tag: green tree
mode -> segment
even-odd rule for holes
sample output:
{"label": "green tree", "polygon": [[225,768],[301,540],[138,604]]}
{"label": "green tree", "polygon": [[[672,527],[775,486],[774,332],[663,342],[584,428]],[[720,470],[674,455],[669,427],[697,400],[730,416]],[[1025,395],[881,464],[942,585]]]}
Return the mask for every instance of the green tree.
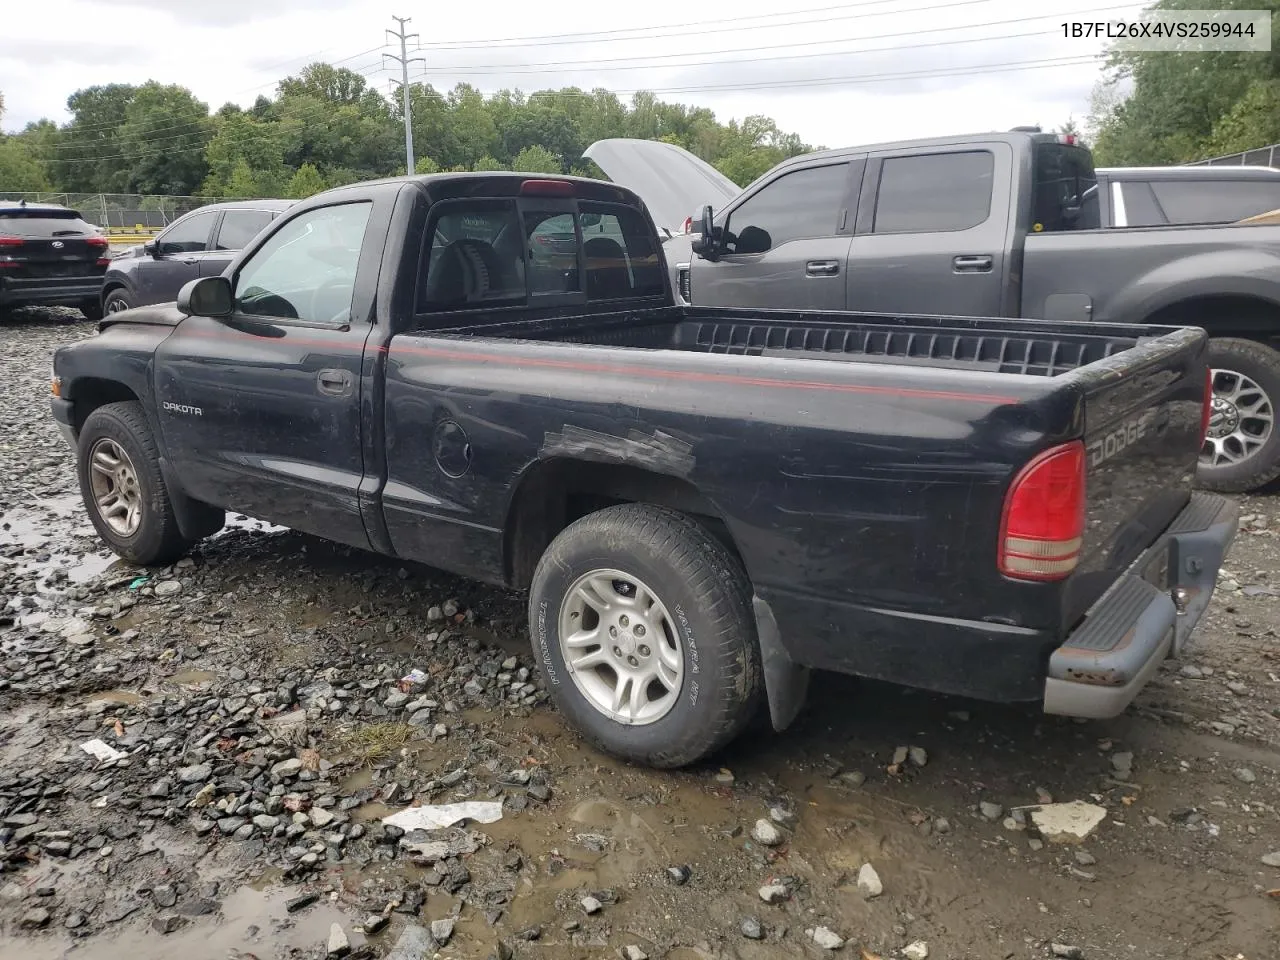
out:
{"label": "green tree", "polygon": [[475,162],[471,167],[472,171],[477,172],[504,171],[509,168],[491,156],[485,155]]}
{"label": "green tree", "polygon": [[[50,164],[52,178],[58,188],[69,191],[118,193],[128,191],[128,165],[118,138],[119,128],[126,122],[126,112],[136,93],[136,87],[126,84],[107,84],[78,90],[67,99],[67,107],[73,118],[62,130],[54,149],[54,156]],[[183,128],[171,124],[163,132],[168,133]]]}
{"label": "green tree", "polygon": [[[253,196],[279,196],[293,171],[284,165],[284,142],[279,125],[257,119],[251,112],[224,113],[214,120],[214,133],[207,146],[205,154],[209,172],[200,191],[203,196],[233,196],[238,194],[230,188],[233,173],[237,174],[239,186],[253,183]],[[247,175],[241,171],[242,167],[250,171]]]}
{"label": "green tree", "polygon": [[[1098,165],[1178,164],[1212,155],[1224,141],[1260,146],[1271,142],[1268,126],[1249,127],[1263,119],[1269,82],[1280,79],[1280,45],[1268,53],[1112,51],[1103,82],[1095,92],[1090,129]],[[1280,0],[1218,0],[1214,8],[1280,11]],[[1203,0],[1158,0],[1151,9],[1182,10],[1203,8]]]}
{"label": "green tree", "polygon": [[127,163],[127,192],[169,195],[194,195],[208,174],[205,151],[210,138],[212,125],[207,104],[200,101],[185,87],[149,82],[137,88],[125,111],[125,120],[117,130],[117,142]]}
{"label": "green tree", "polygon": [[18,136],[0,136],[0,186],[6,191],[30,192],[51,190],[51,186],[42,163],[32,155],[30,144]]}
{"label": "green tree", "polygon": [[440,167],[438,163],[429,156],[420,156],[415,158],[415,164],[414,173],[421,175],[435,174],[440,172]]}
{"label": "green tree", "polygon": [[450,118],[456,142],[455,153],[446,159],[442,156],[442,162],[464,163],[474,167],[483,158],[493,159],[494,153],[500,149],[499,136],[493,120],[488,111],[485,99],[481,92],[467,84],[458,84],[447,98]]}
{"label": "green tree", "polygon": [[219,192],[205,194],[209,196],[239,199],[249,199],[263,196],[257,177],[249,164],[243,157],[235,161],[227,178],[221,187]]}
{"label": "green tree", "polygon": [[514,158],[511,169],[515,171],[555,174],[563,173],[561,162],[556,155],[542,146],[536,144],[524,148]]}
{"label": "green tree", "polygon": [[1260,79],[1254,81],[1245,92],[1214,125],[1205,145],[1205,150],[1211,157],[1240,152],[1280,142],[1280,81],[1273,79]]}
{"label": "green tree", "polygon": [[328,185],[317,169],[311,164],[304,164],[293,176],[288,185],[286,191],[287,197],[294,199],[304,199],[328,188]]}

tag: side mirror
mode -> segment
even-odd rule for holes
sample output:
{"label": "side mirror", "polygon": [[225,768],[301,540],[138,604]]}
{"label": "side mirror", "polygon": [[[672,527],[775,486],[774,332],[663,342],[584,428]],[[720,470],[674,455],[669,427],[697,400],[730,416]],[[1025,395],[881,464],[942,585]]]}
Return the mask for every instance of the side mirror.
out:
{"label": "side mirror", "polygon": [[188,282],[179,291],[176,302],[177,309],[186,315],[216,318],[228,316],[232,313],[233,307],[232,287],[229,280],[221,276],[210,276],[196,279]]}
{"label": "side mirror", "polygon": [[711,205],[705,205],[702,210],[700,220],[700,232],[691,243],[691,250],[701,258],[714,262],[718,257],[720,252],[718,239],[713,226],[713,211]]}
{"label": "side mirror", "polygon": [[144,241],[142,248],[143,252],[154,258],[159,256],[159,250],[157,242],[155,239]]}
{"label": "side mirror", "polygon": [[593,227],[599,225],[602,219],[602,215],[597,213],[583,213],[580,217],[583,227]]}

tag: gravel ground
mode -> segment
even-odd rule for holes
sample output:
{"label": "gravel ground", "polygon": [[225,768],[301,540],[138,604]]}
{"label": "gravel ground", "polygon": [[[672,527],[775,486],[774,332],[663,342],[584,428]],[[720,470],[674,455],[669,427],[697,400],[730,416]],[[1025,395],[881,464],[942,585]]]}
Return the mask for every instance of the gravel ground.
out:
{"label": "gravel ground", "polygon": [[[1263,960],[1280,957],[1280,682],[1279,505],[1273,496],[1246,499],[1242,534],[1191,657],[1168,665],[1131,711],[1110,723],[1078,723],[831,676],[819,677],[803,718],[783,736],[760,729],[707,767],[663,774],[619,765],[581,743],[546,703],[527,645],[521,597],[348,550],[240,517],[172,569],[132,570],[103,553],[80,507],[72,461],[46,411],[50,352],[93,331],[68,311],[25,311],[0,325],[0,958],[342,957],[657,958],[873,957]],[[408,804],[500,802],[501,820],[406,834],[382,820]],[[1102,820],[1082,844],[1058,844],[1025,808],[1079,799],[1098,808]],[[95,759],[81,745],[96,739],[114,759]]]}

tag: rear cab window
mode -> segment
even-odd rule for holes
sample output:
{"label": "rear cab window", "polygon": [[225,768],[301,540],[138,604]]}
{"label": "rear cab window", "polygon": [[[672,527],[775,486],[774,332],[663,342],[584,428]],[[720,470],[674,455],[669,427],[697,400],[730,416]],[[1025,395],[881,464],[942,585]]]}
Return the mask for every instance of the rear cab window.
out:
{"label": "rear cab window", "polygon": [[[587,304],[661,296],[665,291],[665,272],[655,236],[640,211],[627,205],[563,198],[538,197],[514,199],[466,199],[441,201],[434,205],[423,249],[415,315],[457,310]],[[417,326],[431,326],[430,319],[423,319]]]}
{"label": "rear cab window", "polygon": [[1101,225],[1099,190],[1090,152],[1082,147],[1064,143],[1036,141],[1033,148],[1031,232],[1057,232],[1071,230],[1099,229]]}

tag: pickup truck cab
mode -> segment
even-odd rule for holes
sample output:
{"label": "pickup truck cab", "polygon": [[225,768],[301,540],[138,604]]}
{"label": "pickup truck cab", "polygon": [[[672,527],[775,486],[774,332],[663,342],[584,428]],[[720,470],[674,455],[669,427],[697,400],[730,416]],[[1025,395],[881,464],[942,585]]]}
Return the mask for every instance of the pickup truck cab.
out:
{"label": "pickup truck cab", "polygon": [[[726,204],[713,197],[712,243],[696,238],[697,255],[670,248],[668,256],[685,300],[695,305],[922,314],[1018,317],[1077,322],[1201,325],[1210,333],[1209,362],[1214,371],[1214,417],[1200,458],[1199,481],[1207,488],[1234,493],[1257,489],[1280,475],[1280,229],[1270,224],[1188,224],[1111,228],[1112,193],[1100,188],[1090,152],[1071,137],[1019,130],[847,148],[799,156],[777,165]],[[662,176],[690,178],[685,167],[639,141],[631,141],[632,163],[649,167],[644,186]],[[630,186],[628,168],[603,167],[611,178]]]}
{"label": "pickup truck cab", "polygon": [[[1181,650],[1204,609],[1238,520],[1232,502],[1191,488],[1206,415],[1205,335],[1199,329],[821,312],[684,308],[673,301],[654,225],[636,194],[607,182],[510,174],[453,174],[363,183],[319,194],[288,209],[220,275],[189,282],[176,302],[109,315],[97,336],[56,351],[51,411],[74,448],[88,517],[109,547],[136,564],[168,563],[220,527],[229,509],[364,549],[528,592],[531,645],[554,703],[591,741],[625,758],[661,766],[686,765],[725,744],[766,700],[775,728],[784,729],[802,705],[811,668],[836,670],[1088,718],[1118,714],[1168,656]],[[554,257],[535,249],[537,235],[555,236]]]}

